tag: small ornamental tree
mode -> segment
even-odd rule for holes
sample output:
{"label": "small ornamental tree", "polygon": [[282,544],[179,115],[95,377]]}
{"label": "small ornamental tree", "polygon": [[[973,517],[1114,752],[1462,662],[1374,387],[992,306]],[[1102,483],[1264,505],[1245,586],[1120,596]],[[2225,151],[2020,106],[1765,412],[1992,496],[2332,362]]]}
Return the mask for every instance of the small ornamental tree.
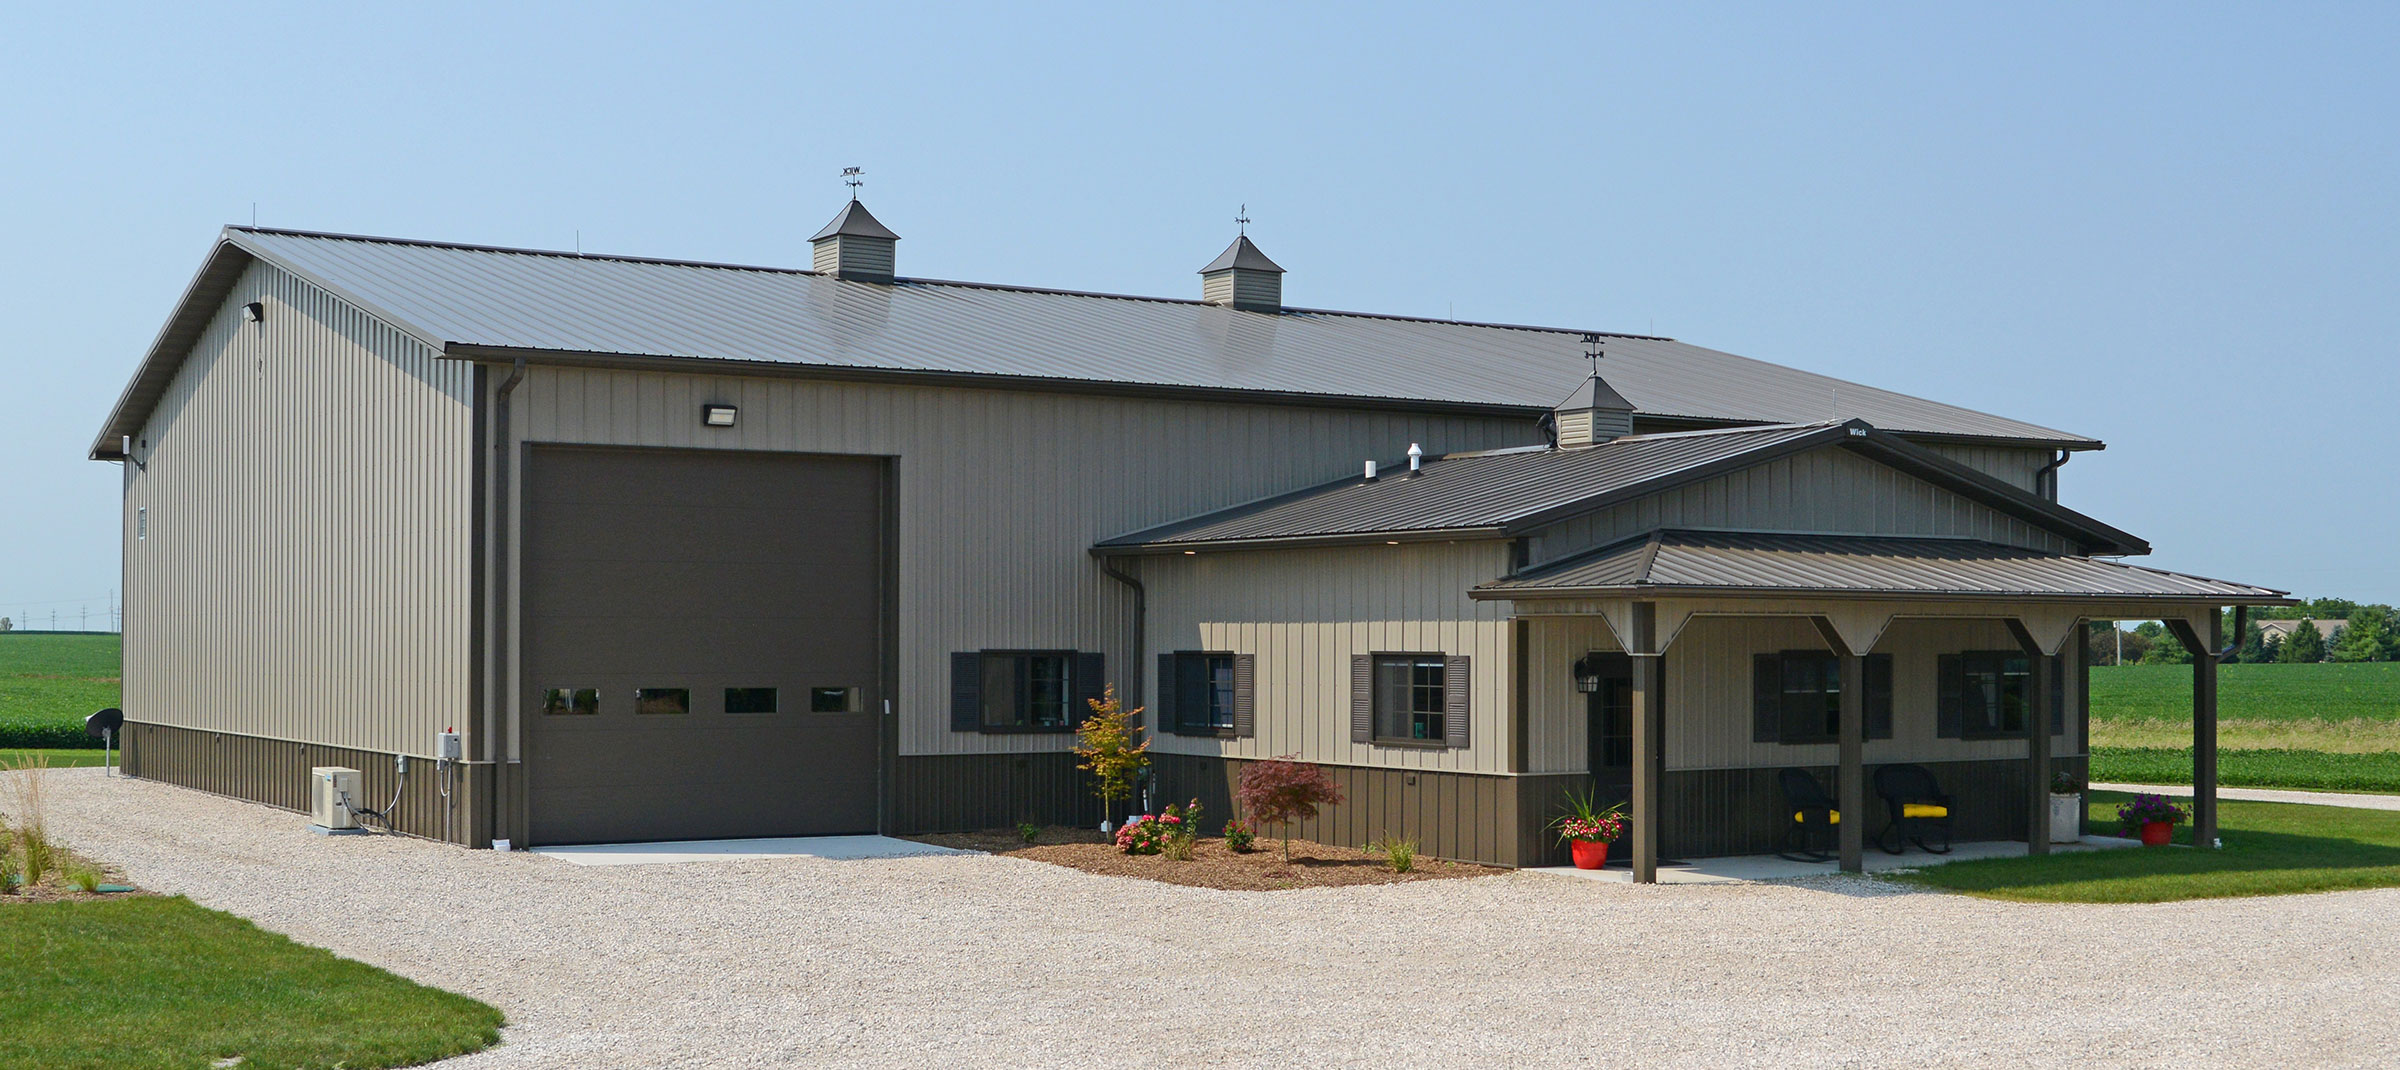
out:
{"label": "small ornamental tree", "polygon": [[1088,700],[1092,711],[1077,729],[1078,745],[1072,750],[1082,761],[1077,768],[1093,773],[1095,794],[1102,800],[1104,821],[1109,819],[1113,802],[1131,797],[1135,781],[1151,762],[1147,754],[1150,742],[1139,740],[1141,707],[1123,708],[1112,683],[1101,698]]}
{"label": "small ornamental tree", "polygon": [[1294,756],[1288,755],[1251,764],[1242,771],[1236,798],[1251,822],[1281,825],[1283,862],[1288,865],[1291,823],[1316,818],[1319,805],[1340,805],[1345,797],[1322,767],[1292,760]]}

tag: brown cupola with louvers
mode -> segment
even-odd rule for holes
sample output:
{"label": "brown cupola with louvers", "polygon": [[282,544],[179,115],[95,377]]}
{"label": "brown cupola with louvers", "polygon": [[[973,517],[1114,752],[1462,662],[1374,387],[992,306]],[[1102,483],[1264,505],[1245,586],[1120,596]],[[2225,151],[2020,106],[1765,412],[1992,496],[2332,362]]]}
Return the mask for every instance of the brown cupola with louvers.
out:
{"label": "brown cupola with louvers", "polygon": [[812,238],[814,270],[855,281],[890,283],[895,275],[895,249],[899,236],[877,220],[860,201],[853,199],[845,205],[841,212]]}
{"label": "brown cupola with louvers", "polygon": [[1599,363],[1603,356],[1601,339],[1595,334],[1585,334],[1583,339],[1592,368],[1588,377],[1567,400],[1554,410],[1553,417],[1559,448],[1574,448],[1595,446],[1632,433],[1634,405],[1606,382],[1599,372]]}
{"label": "brown cupola with louvers", "polygon": [[1245,236],[1240,236],[1218,257],[1200,271],[1203,281],[1203,301],[1249,311],[1278,312],[1282,309],[1281,281],[1285,271]]}

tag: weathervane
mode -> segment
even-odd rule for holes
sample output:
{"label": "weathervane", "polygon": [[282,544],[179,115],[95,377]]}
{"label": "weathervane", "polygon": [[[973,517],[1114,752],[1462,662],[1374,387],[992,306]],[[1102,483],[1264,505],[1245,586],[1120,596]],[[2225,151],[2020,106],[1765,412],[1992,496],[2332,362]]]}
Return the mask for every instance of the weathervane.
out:
{"label": "weathervane", "polygon": [[1247,216],[1246,209],[1246,202],[1237,209],[1237,236],[1246,236],[1246,224],[1251,221]]}
{"label": "weathervane", "polygon": [[1582,335],[1581,341],[1586,347],[1585,355],[1591,364],[1591,373],[1594,378],[1598,377],[1598,361],[1603,358],[1603,341],[1599,333],[1587,332]]}
{"label": "weathervane", "polygon": [[863,185],[863,169],[859,167],[845,167],[842,171],[843,182],[850,188],[851,198],[854,202],[859,199],[858,188]]}

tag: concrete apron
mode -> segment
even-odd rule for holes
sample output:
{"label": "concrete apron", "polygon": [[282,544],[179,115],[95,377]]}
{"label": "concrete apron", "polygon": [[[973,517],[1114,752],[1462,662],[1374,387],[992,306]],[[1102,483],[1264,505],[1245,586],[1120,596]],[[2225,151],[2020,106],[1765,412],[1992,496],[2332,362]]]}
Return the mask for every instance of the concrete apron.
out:
{"label": "concrete apron", "polygon": [[799,837],[537,847],[528,852],[581,866],[604,866],[805,857],[833,860],[883,859],[920,856],[977,854],[981,853],[874,835]]}
{"label": "concrete apron", "polygon": [[[1792,861],[1772,854],[1696,859],[1683,866],[1662,866],[1658,871],[1658,883],[1737,883],[1832,875],[1840,873],[1838,862],[1813,863]],[[1937,855],[1914,849],[1895,856],[1871,847],[1862,861],[1868,873],[1912,870],[1955,861],[2026,856],[2026,845],[2019,841],[1980,841],[1955,844],[1951,854]],[[1631,882],[1633,874],[1626,868],[1587,870],[1567,867],[1530,867],[1523,871],[1607,882]],[[2139,840],[2087,834],[2080,842],[2051,844],[2052,853],[2139,847]]]}

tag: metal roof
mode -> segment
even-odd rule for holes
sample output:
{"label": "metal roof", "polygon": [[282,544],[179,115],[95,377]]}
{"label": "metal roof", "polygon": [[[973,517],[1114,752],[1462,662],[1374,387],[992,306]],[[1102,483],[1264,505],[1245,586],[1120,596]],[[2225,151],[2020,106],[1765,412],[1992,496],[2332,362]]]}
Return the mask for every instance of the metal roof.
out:
{"label": "metal roof", "polygon": [[2047,553],[1974,540],[1772,533],[1720,532],[1662,529],[1562,562],[1476,587],[1472,596],[1486,600],[1660,593],[1801,593],[1899,597],[2180,599],[2229,604],[2289,602],[2287,592],[2078,556]]}
{"label": "metal roof", "polygon": [[[1286,399],[1437,405],[1533,415],[1557,405],[1587,377],[1579,330],[1492,325],[1301,309],[1259,313],[1195,301],[1115,296],[903,278],[886,285],[803,271],[230,227],[155,343],[94,447],[96,455],[113,455],[116,437],[138,428],[230,283],[253,256],[274,263],[455,358],[502,359],[511,354],[737,362],[809,373],[974,376],[1055,388],[1219,392]],[[1609,381],[1647,420],[1683,424],[1786,423],[1842,415],[1915,435],[2079,449],[2100,447],[2095,439],[1660,338],[1620,335],[1609,341]]]}
{"label": "metal roof", "polygon": [[2092,551],[2148,553],[2142,540],[1854,420],[1626,436],[1584,449],[1527,448],[1426,457],[1421,473],[1412,477],[1398,464],[1385,466],[1379,479],[1349,478],[1103,540],[1095,551],[1142,552],[1368,540],[1509,536],[1701,479],[1816,448],[1843,447],[2078,541]]}
{"label": "metal roof", "polygon": [[1236,269],[1251,270],[1282,274],[1286,271],[1268,257],[1243,234],[1214,260],[1198,272],[1203,275],[1220,271]]}
{"label": "metal roof", "polygon": [[811,238],[812,243],[835,235],[898,240],[899,236],[874,217],[860,201],[854,199],[846,204],[838,215]]}

